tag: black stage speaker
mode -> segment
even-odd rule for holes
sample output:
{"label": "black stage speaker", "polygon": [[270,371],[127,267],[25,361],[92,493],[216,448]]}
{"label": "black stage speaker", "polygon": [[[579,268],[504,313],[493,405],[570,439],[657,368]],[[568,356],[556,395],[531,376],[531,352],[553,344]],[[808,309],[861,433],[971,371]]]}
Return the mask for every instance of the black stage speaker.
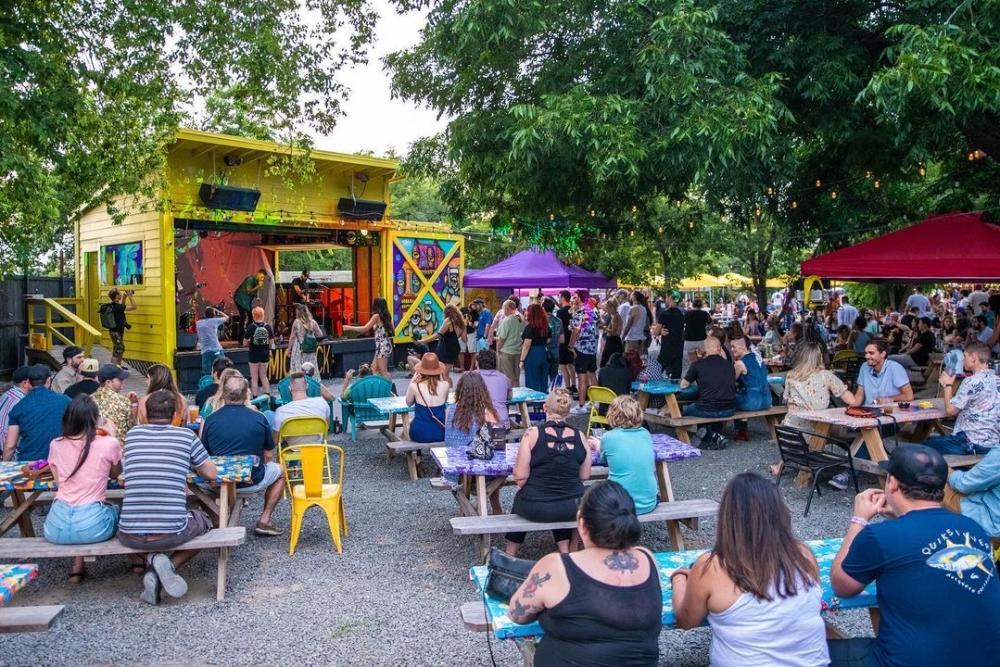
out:
{"label": "black stage speaker", "polygon": [[206,207],[212,209],[220,209],[251,212],[255,210],[261,194],[259,190],[255,189],[205,183],[201,183],[199,195]]}
{"label": "black stage speaker", "polygon": [[197,335],[183,330],[177,330],[177,349],[180,351],[185,351],[194,350],[197,346]]}
{"label": "black stage speaker", "polygon": [[384,202],[367,200],[355,200],[351,198],[341,198],[338,203],[338,210],[344,218],[358,220],[381,221],[387,206]]}

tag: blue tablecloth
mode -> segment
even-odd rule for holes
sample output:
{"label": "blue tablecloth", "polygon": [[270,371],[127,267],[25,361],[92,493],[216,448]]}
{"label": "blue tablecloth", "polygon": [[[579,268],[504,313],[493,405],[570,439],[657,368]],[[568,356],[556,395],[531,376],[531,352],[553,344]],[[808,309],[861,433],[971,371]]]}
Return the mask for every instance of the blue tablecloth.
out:
{"label": "blue tablecloth", "polygon": [[[808,541],[807,543],[817,558],[823,590],[823,612],[845,609],[877,607],[876,588],[873,582],[861,594],[852,598],[842,599],[834,594],[830,581],[831,565],[842,542],[841,538]],[[674,627],[676,623],[672,607],[670,574],[679,567],[687,566],[707,550],[691,550],[676,552],[662,552],[654,554],[658,567],[663,596],[662,619],[663,626]],[[507,616],[507,604],[486,596],[487,608],[496,639],[538,638],[544,633],[537,622],[521,625],[512,622]],[[486,566],[476,566],[470,569],[470,577],[480,594],[485,586],[487,571]]]}

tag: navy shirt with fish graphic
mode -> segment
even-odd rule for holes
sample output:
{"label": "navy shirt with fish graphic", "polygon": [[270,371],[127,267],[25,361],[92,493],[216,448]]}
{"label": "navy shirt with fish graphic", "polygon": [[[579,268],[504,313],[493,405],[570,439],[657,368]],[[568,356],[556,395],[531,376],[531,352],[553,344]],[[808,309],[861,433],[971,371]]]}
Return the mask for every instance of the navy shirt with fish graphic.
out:
{"label": "navy shirt with fish graphic", "polygon": [[873,523],[857,534],[843,563],[844,572],[865,585],[875,580],[881,619],[879,632],[869,660],[876,665],[905,665],[942,664],[969,665],[984,664],[983,657],[1000,661],[1000,584],[997,580],[997,569],[992,560],[990,539],[980,525],[971,519],[943,508],[913,510],[897,519]]}

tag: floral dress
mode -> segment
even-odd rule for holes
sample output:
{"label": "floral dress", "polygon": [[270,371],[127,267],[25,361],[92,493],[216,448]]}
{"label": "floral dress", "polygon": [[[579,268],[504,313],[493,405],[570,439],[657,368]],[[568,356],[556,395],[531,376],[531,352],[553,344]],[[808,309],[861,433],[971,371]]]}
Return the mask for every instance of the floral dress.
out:
{"label": "floral dress", "polygon": [[783,397],[788,409],[783,423],[794,427],[807,429],[811,427],[811,422],[796,417],[794,413],[804,411],[825,409],[829,407],[831,395],[839,396],[847,390],[846,384],[829,370],[823,370],[809,376],[806,380],[793,380],[786,376]]}
{"label": "floral dress", "polygon": [[389,359],[392,355],[393,346],[380,317],[380,321],[374,326],[375,348],[375,357]]}

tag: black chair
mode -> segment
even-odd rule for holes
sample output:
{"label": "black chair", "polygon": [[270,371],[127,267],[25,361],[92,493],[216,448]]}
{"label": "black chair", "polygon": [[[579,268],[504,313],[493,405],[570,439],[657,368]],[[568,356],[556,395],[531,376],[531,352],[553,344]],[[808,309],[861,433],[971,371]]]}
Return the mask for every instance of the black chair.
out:
{"label": "black chair", "polygon": [[[819,475],[827,470],[845,468],[849,470],[856,492],[860,492],[849,444],[846,441],[793,427],[781,425],[775,428],[782,464],[781,471],[774,483],[779,484],[786,470],[809,471],[812,476],[812,486],[805,510],[804,516],[808,516],[814,493],[821,496],[819,485]],[[820,450],[811,450],[806,440],[806,436],[822,439],[825,447]],[[843,451],[831,451],[830,445]]]}

